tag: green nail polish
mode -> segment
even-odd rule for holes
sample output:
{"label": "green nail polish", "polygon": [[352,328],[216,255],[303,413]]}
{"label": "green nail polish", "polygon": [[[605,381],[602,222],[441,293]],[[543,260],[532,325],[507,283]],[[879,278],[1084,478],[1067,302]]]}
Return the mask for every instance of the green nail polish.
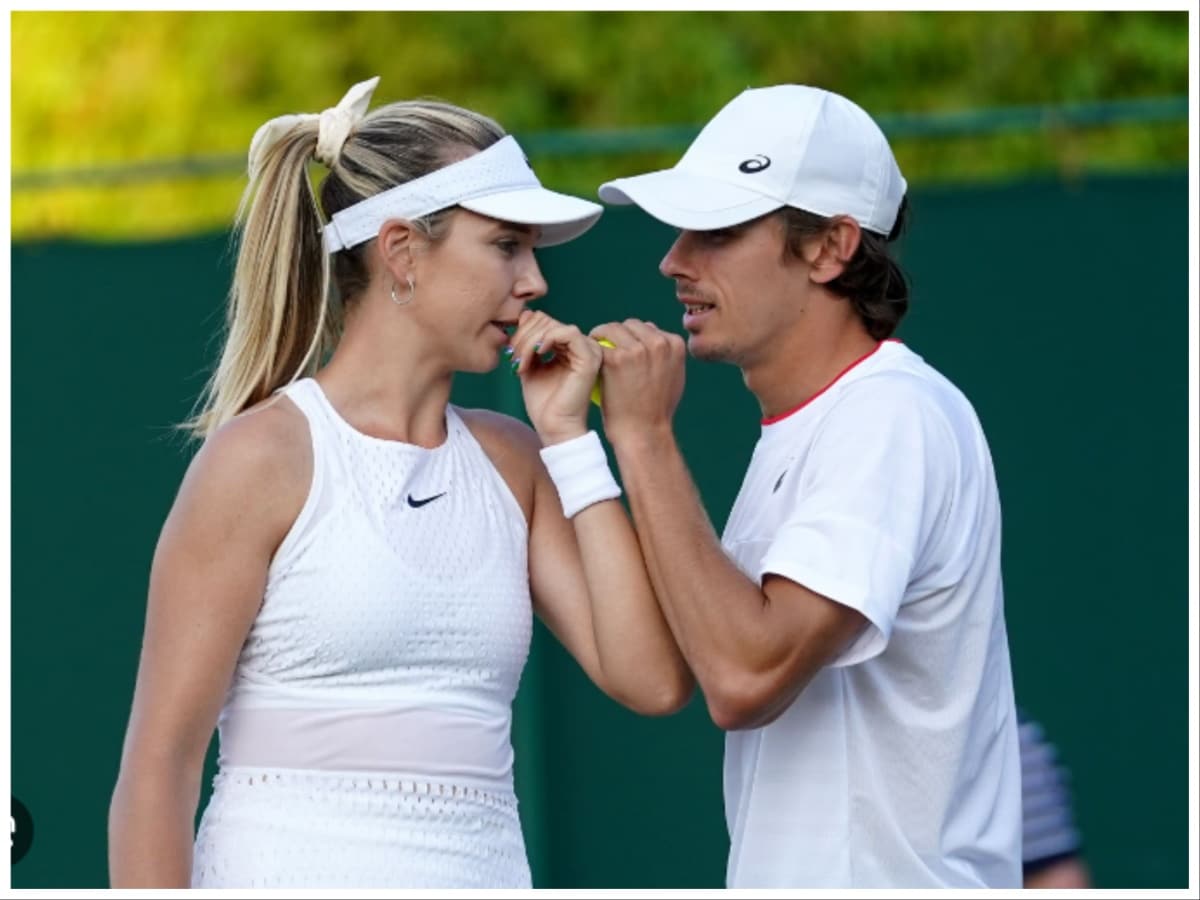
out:
{"label": "green nail polish", "polygon": [[541,363],[547,363],[552,362],[556,355],[555,351],[548,351],[540,357]]}
{"label": "green nail polish", "polygon": [[506,356],[511,356],[514,352],[514,348],[510,345],[506,345],[503,351]]}

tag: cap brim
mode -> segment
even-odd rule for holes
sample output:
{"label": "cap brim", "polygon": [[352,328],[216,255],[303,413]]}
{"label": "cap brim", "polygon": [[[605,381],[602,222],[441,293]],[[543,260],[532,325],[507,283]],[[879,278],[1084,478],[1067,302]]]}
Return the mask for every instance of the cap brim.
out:
{"label": "cap brim", "polygon": [[777,200],[726,182],[693,174],[673,168],[607,182],[600,187],[599,196],[603,201],[614,204],[636,204],[653,217],[677,228],[689,230],[711,230],[737,225],[779,209],[786,204]]}
{"label": "cap brim", "polygon": [[463,201],[458,205],[478,214],[509,222],[540,227],[542,234],[536,246],[550,246],[564,243],[582,235],[594,225],[603,212],[603,206],[586,200],[538,187],[492,194]]}

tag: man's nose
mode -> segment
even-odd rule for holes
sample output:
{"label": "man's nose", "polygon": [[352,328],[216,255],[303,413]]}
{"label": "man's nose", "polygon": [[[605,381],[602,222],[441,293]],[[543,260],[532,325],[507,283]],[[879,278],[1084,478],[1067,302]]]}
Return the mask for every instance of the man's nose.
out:
{"label": "man's nose", "polygon": [[680,233],[659,264],[659,271],[665,276],[672,279],[685,278],[690,275],[686,250],[684,244],[686,233]]}

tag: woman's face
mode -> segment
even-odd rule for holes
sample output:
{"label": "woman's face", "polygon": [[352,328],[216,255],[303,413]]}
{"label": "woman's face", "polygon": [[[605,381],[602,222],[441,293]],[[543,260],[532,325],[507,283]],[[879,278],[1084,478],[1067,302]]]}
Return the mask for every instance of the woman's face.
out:
{"label": "woman's face", "polygon": [[508,337],[505,328],[514,324],[527,304],[545,295],[548,289],[532,250],[540,235],[538,227],[508,223],[459,209],[451,217],[447,233],[436,243],[423,245],[413,256],[414,294],[412,312],[430,341],[438,342],[454,370],[482,372],[495,368]]}

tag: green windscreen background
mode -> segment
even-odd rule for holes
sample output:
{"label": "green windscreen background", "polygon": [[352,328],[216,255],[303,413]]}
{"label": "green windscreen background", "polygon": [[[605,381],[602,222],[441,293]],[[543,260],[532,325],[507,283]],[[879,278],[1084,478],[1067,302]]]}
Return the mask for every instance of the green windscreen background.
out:
{"label": "green windscreen background", "polygon": [[[1071,772],[1076,816],[1098,887],[1185,888],[1188,862],[1187,312],[1187,174],[1181,172],[914,190],[912,227],[901,247],[915,302],[899,336],[960,386],[976,406],[991,443],[1003,504],[1006,605],[1019,703],[1042,722]],[[117,769],[140,647],[148,569],[157,535],[192,451],[171,429],[190,409],[216,354],[231,261],[226,234],[152,244],[35,243],[12,247],[12,785],[35,821],[33,847],[11,871],[14,888],[105,886],[107,808]],[[668,719],[641,719],[601,695],[540,625],[514,714],[518,794],[536,885],[543,887],[721,887],[727,849],[721,794],[722,735],[707,719],[701,699]],[[672,287],[655,269],[673,233],[634,209],[610,209],[586,239],[539,253],[552,292],[543,304],[552,314],[584,326],[634,315],[680,329]],[[722,527],[759,430],[757,408],[735,369],[689,361],[687,389],[676,421],[679,438],[715,525]],[[501,370],[457,381],[454,400],[523,415],[513,376]]]}

